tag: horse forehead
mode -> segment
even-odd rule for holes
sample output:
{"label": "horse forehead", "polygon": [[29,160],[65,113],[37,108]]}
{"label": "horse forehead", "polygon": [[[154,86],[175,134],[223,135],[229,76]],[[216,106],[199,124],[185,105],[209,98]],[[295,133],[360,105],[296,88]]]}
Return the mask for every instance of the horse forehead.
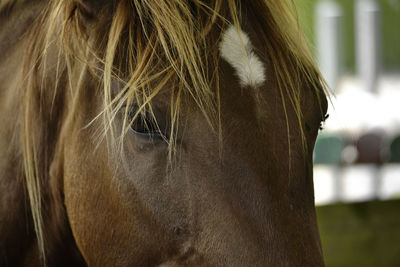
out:
{"label": "horse forehead", "polygon": [[253,49],[253,46],[248,35],[241,29],[232,25],[230,25],[223,34],[219,47],[221,57],[231,65],[239,79],[240,85],[243,87],[259,87],[266,81],[265,68],[264,64],[255,53]]}

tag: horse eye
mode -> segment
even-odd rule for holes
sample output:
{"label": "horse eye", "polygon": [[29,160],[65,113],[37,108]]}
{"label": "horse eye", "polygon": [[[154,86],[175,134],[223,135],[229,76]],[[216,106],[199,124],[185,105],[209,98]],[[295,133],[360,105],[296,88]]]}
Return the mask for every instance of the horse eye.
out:
{"label": "horse eye", "polygon": [[[136,134],[144,137],[151,138],[157,138],[161,139],[168,140],[167,134],[167,130],[163,122],[164,121],[158,121],[153,114],[144,111],[137,114],[137,111],[140,109],[135,105],[130,107],[129,107],[127,119],[130,123],[130,129]],[[156,116],[159,117],[161,116]]]}
{"label": "horse eye", "polygon": [[160,135],[161,133],[156,123],[150,114],[139,114],[136,118],[131,124],[131,129],[135,132],[141,134],[143,134]]}

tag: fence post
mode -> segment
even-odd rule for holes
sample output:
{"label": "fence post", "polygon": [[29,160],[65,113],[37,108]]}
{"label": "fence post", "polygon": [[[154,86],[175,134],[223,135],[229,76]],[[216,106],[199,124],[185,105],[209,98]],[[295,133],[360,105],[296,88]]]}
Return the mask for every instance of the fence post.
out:
{"label": "fence post", "polygon": [[380,43],[381,39],[380,32],[380,9],[376,0],[356,0],[355,5],[355,22],[356,66],[356,70],[363,85],[369,92],[377,92],[377,85],[380,69]]}
{"label": "fence post", "polygon": [[317,56],[317,60],[321,71],[328,84],[332,90],[335,90],[340,77],[343,65],[343,34],[342,29],[343,21],[343,12],[341,7],[337,2],[325,0],[318,3],[316,7],[315,14],[316,19],[315,22],[316,36]]}

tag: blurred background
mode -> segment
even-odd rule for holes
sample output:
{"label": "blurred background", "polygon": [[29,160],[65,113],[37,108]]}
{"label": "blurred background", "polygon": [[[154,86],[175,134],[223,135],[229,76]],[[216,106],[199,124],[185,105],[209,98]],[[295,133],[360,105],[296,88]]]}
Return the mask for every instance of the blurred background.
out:
{"label": "blurred background", "polygon": [[298,9],[300,22],[313,50],[314,55],[325,78],[332,89],[329,117],[321,131],[314,150],[314,176],[315,198],[323,248],[327,266],[400,266],[400,0],[295,0]]}

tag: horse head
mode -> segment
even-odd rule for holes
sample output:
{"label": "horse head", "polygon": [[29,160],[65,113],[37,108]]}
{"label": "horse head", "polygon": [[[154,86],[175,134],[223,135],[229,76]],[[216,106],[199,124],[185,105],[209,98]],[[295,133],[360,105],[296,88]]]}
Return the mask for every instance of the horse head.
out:
{"label": "horse head", "polygon": [[112,266],[177,266],[181,265],[244,266],[324,266],[315,214],[312,175],[312,153],[315,140],[327,106],[322,80],[312,60],[291,10],[291,1],[191,1],[177,0],[165,1],[121,0],[115,1],[73,0],[48,2],[33,26],[27,56],[24,100],[21,114],[24,158],[27,184],[35,228],[42,253],[50,260],[52,251],[48,248],[54,232],[63,232],[86,264]]}

